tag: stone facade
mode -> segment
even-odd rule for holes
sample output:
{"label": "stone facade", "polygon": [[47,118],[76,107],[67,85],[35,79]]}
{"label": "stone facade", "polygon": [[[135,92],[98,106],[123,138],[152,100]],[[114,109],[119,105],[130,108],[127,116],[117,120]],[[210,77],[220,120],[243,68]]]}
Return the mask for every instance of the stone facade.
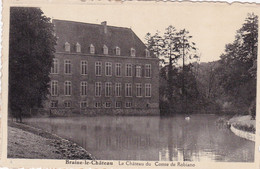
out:
{"label": "stone facade", "polygon": [[[56,63],[55,72],[51,74],[50,95],[45,107],[60,110],[60,112],[79,112],[83,114],[116,114],[139,115],[149,114],[154,115],[159,114],[159,60],[148,51],[144,45],[131,29],[107,26],[106,24],[100,25],[90,24],[75,22],[56,20],[52,20],[55,26],[56,34],[58,38],[55,57]],[[116,96],[116,83],[121,83],[121,91],[119,96]],[[96,82],[100,82],[101,88],[100,95],[96,95]],[[69,94],[65,95],[65,85],[66,81],[70,82]],[[131,84],[131,89],[130,96],[126,96],[126,84]],[[120,76],[116,76],[116,64],[121,64]],[[97,68],[96,63],[101,63],[101,74],[97,75],[96,70]],[[127,63],[131,68],[131,76],[127,76]],[[86,65],[84,74],[82,74],[82,62],[85,62]],[[66,74],[67,69],[65,63],[69,61],[69,73]],[[82,89],[82,82],[86,82],[86,87]],[[120,54],[116,53],[116,48],[120,48]],[[104,50],[104,46],[108,47],[107,54]],[[141,86],[138,95],[137,85]],[[106,83],[110,83],[112,85],[107,88]],[[53,87],[53,82],[56,82],[56,87]],[[66,45],[70,45],[66,52]],[[94,52],[89,48],[94,47]],[[108,62],[110,66],[106,67]],[[146,71],[149,71],[148,76]],[[112,71],[109,73],[105,72]],[[149,70],[147,68],[148,64]],[[145,88],[150,85],[150,87]],[[107,94],[108,89],[109,93]]]}

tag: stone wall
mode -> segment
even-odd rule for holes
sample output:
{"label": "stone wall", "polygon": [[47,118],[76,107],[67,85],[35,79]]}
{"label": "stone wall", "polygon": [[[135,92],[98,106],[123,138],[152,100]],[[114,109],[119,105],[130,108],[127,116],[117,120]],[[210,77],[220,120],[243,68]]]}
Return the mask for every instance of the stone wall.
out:
{"label": "stone wall", "polygon": [[255,134],[248,132],[240,130],[236,128],[235,128],[232,124],[230,128],[233,133],[238,136],[252,141],[255,141]]}

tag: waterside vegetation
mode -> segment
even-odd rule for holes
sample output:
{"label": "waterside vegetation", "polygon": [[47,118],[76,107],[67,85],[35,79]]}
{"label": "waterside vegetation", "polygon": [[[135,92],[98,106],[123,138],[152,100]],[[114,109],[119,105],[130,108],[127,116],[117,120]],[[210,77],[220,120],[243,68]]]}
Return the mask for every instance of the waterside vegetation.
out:
{"label": "waterside vegetation", "polygon": [[257,56],[258,34],[258,17],[252,13],[247,16],[241,28],[237,30],[234,42],[227,44],[224,51],[219,60],[207,63],[199,63],[200,56],[198,50],[195,46],[196,44],[191,41],[192,37],[186,29],[178,31],[172,26],[169,26],[162,35],[158,31],[152,36],[149,32],[146,37],[148,47],[161,59],[160,82],[160,108],[162,114],[170,115],[178,113],[188,114],[195,113],[237,114],[244,115],[250,114],[253,120],[255,118],[256,108],[256,78]]}

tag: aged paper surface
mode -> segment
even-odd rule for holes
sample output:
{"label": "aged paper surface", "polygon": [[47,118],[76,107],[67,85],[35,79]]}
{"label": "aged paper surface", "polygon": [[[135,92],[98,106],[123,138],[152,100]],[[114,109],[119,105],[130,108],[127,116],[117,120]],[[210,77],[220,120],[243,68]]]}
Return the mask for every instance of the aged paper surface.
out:
{"label": "aged paper surface", "polygon": [[[159,79],[159,72],[152,69],[152,74],[145,70],[150,70],[148,65],[153,68],[159,68],[159,62],[156,58],[156,54],[146,53],[145,46],[145,36],[148,32],[154,35],[158,29],[161,36],[170,24],[178,30],[184,29],[189,31],[196,46],[196,54],[199,58],[198,63],[217,62],[225,51],[225,45],[235,41],[236,31],[242,27],[248,14],[260,15],[260,5],[245,3],[180,2],[128,2],[52,1],[28,1],[30,0],[10,1],[5,0],[3,4],[2,81],[1,150],[1,167],[46,168],[154,168],[259,168],[260,157],[258,149],[259,145],[259,113],[256,113],[256,135],[244,134],[235,128],[217,125],[215,115],[202,113],[203,112],[191,114],[192,108],[184,115],[164,116],[158,114],[159,106],[159,101],[154,101],[159,95],[159,85],[155,81]],[[9,78],[9,54],[13,51],[9,51],[10,19],[10,9],[23,7],[40,8],[45,16],[51,18],[55,26],[55,36],[58,36],[55,57],[59,66],[52,69],[53,86],[58,85],[57,91],[51,91],[55,97],[49,98],[50,103],[46,103],[47,107],[51,105],[51,109],[30,109],[30,113],[42,111],[44,115],[40,117],[24,118],[23,125],[15,122],[19,117],[10,116],[8,93]],[[132,70],[127,66],[122,69],[123,75],[133,77],[145,77],[141,80],[128,81],[124,76],[120,82],[125,83],[122,93],[126,95],[125,100],[118,102],[109,91],[117,92],[116,81],[117,61],[124,65],[130,63],[135,66],[133,75],[127,70]],[[96,80],[100,77],[91,78],[91,73],[99,75],[97,62],[101,62],[100,74],[104,75],[104,79]],[[74,106],[78,106],[82,112],[82,107],[85,107],[83,115],[77,114],[77,110],[68,113],[68,109]],[[97,87],[102,80],[101,102],[96,101],[99,97]],[[84,86],[88,86],[87,94],[89,94],[86,100],[81,100],[85,90]],[[259,90],[257,91],[256,111],[259,112]],[[90,153],[91,161],[88,155],[76,156],[77,151],[82,151],[83,154]],[[69,148],[72,153],[64,158],[63,150],[67,152]],[[56,159],[55,152],[58,144],[66,147],[58,147],[59,152]],[[73,73],[76,68],[81,70],[81,76]],[[182,67],[182,60],[177,60],[176,67]],[[99,59],[92,62],[91,57],[96,54]],[[121,61],[120,55],[132,58]],[[139,93],[138,87],[139,83],[144,85],[139,89],[146,89]],[[138,65],[145,71],[139,75]],[[76,91],[80,97],[71,98]],[[160,64],[160,69],[168,64],[167,62]],[[72,57],[85,58],[72,61]],[[52,117],[46,116],[43,110],[47,111]],[[133,113],[131,108],[140,105]],[[184,59],[186,64],[193,62]],[[11,146],[18,148],[16,153]],[[111,38],[102,38],[102,34]],[[65,76],[57,77],[64,72]],[[57,109],[61,105],[66,108]],[[137,58],[143,55],[147,58]],[[259,82],[259,72],[256,80]],[[81,77],[87,73],[87,78]],[[63,91],[65,97],[60,96]],[[89,67],[83,68],[87,63]],[[61,117],[63,112],[66,117]],[[106,101],[107,97],[112,100]],[[157,72],[158,76],[153,77]],[[64,63],[64,67],[59,65]],[[110,90],[110,81],[112,86]]]}

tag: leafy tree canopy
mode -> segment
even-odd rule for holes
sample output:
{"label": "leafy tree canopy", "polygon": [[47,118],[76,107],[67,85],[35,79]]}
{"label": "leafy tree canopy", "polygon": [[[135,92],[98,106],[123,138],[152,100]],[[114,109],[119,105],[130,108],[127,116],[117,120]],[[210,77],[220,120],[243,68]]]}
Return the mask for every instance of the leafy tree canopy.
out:
{"label": "leafy tree canopy", "polygon": [[50,80],[49,75],[55,50],[56,38],[54,35],[54,27],[49,18],[43,15],[43,12],[38,8],[12,7],[10,9],[10,28],[9,51],[9,107],[12,115],[21,119],[22,114],[26,114],[29,108],[40,107],[48,92],[48,85]]}
{"label": "leafy tree canopy", "polygon": [[[150,50],[161,60],[162,70],[161,68],[160,89],[160,109],[168,109],[171,111],[179,111],[186,112],[176,107],[185,107],[197,94],[196,84],[194,76],[190,69],[191,65],[186,61],[190,61],[194,59],[198,59],[196,52],[197,50],[195,46],[195,43],[191,41],[192,37],[186,29],[176,30],[175,26],[169,25],[165,30],[163,34],[157,31],[154,35],[147,33],[145,38],[147,43],[146,44],[149,50]],[[178,61],[182,61],[182,66],[178,65],[181,63]],[[161,83],[165,83],[166,81],[166,85]]]}
{"label": "leafy tree canopy", "polygon": [[237,32],[234,42],[226,45],[225,53],[221,55],[220,66],[216,69],[216,73],[219,79],[219,84],[224,90],[226,94],[234,105],[239,106],[248,107],[254,103],[256,98],[256,70],[258,38],[258,16],[253,14],[249,14],[241,28]]}

